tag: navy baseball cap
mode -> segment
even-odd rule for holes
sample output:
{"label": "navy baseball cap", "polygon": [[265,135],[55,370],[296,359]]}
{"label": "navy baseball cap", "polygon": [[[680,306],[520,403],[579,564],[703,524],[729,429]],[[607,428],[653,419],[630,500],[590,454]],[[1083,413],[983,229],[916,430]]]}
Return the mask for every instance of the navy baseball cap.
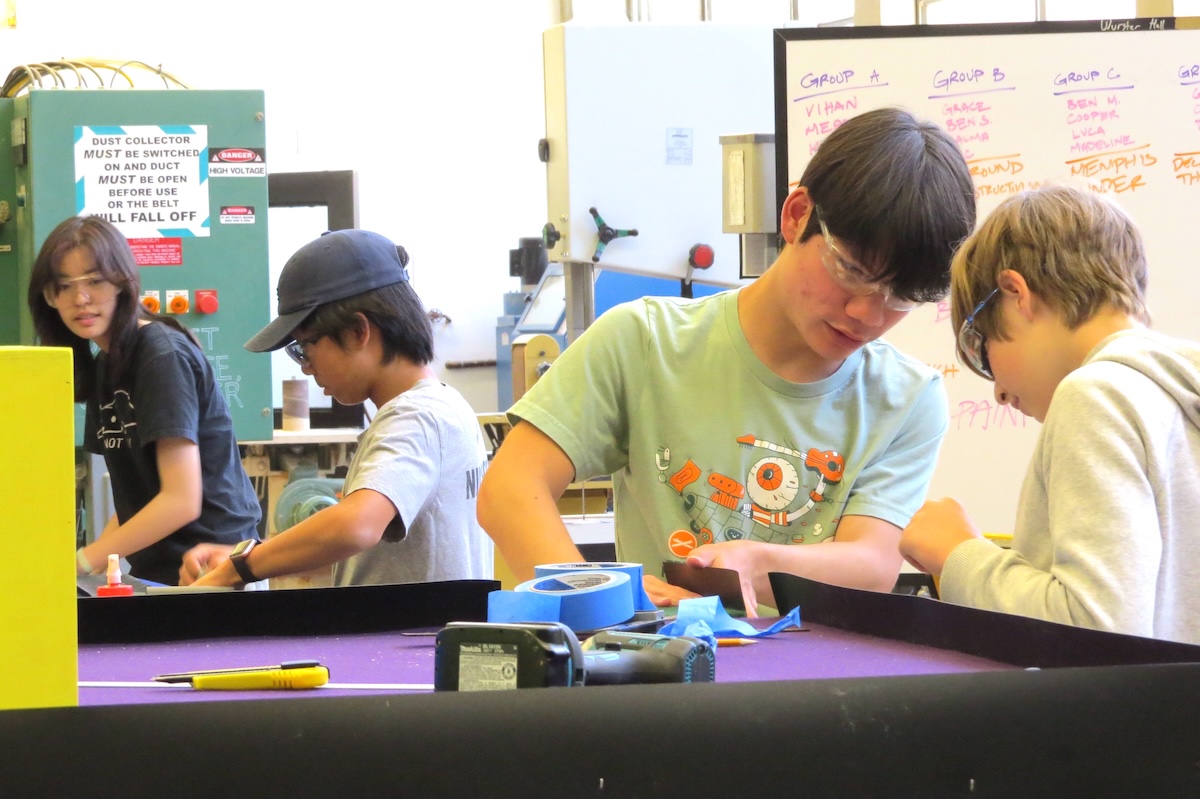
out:
{"label": "navy baseball cap", "polygon": [[277,290],[277,317],[243,346],[252,352],[265,352],[279,349],[292,341],[292,332],[319,305],[353,296],[408,280],[406,269],[407,255],[386,237],[371,231],[353,229],[329,232],[299,249],[286,263],[280,275]]}

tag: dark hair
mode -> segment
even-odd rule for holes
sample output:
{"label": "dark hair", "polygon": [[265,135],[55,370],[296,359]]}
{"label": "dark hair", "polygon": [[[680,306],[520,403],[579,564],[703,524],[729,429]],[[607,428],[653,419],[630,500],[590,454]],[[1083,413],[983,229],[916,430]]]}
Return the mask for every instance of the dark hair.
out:
{"label": "dark hair", "polygon": [[[871,271],[871,281],[885,284],[897,297],[919,301],[941,300],[949,288],[949,263],[958,244],[974,229],[976,216],[975,191],[966,161],[953,139],[935,124],[921,121],[902,109],[886,108],[866,112],[845,122],[823,142],[803,173],[799,185],[806,188],[832,235],[848,245],[864,267]],[[801,243],[821,231],[815,214],[810,214],[808,223],[800,238]]]}
{"label": "dark hair", "polygon": [[184,333],[195,343],[195,337],[177,321],[169,317],[152,314],[140,303],[140,276],[133,253],[124,235],[110,223],[98,216],[69,217],[59,224],[45,240],[33,265],[27,299],[37,337],[42,345],[69,347],[74,351],[73,364],[76,402],[85,402],[96,390],[94,362],[91,342],[72,333],[63,321],[60,312],[44,298],[44,288],[58,280],[61,262],[73,249],[84,248],[92,255],[96,269],[106,280],[117,287],[116,303],[109,329],[108,370],[108,389],[122,385],[128,367],[127,354],[140,319],[149,319],[167,324]]}
{"label": "dark hair", "polygon": [[[344,331],[356,329],[362,324],[357,314],[362,314],[381,331],[384,364],[399,356],[417,365],[425,365],[433,360],[433,335],[431,323],[421,301],[407,280],[318,306],[299,327],[304,329],[306,337],[331,336],[341,344],[341,335]],[[406,253],[401,263],[407,263]]]}

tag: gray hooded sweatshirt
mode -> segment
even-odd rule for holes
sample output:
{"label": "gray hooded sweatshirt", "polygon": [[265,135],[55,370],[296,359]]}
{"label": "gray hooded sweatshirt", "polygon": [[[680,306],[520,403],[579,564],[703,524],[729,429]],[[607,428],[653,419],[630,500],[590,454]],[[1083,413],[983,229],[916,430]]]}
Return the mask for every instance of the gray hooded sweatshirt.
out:
{"label": "gray hooded sweatshirt", "polygon": [[1104,338],[1056,389],[1021,491],[1011,550],[1004,550],[981,538],[957,545],[945,564],[940,583],[942,598],[954,603],[1099,629],[1200,644],[1200,345],[1137,328]]}

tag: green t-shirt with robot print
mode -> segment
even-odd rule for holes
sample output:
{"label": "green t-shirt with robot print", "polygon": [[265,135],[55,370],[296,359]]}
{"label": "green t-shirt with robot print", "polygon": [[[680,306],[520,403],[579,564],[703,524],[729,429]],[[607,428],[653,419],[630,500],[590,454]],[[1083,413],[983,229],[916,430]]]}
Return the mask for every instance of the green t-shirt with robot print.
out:
{"label": "green t-shirt with robot print", "polygon": [[813,383],[792,383],[771,372],[753,353],[738,322],[737,290],[698,299],[646,298],[619,305],[601,316],[509,411],[510,417],[527,421],[549,436],[571,458],[578,479],[612,474],[618,559],[643,563],[647,574],[660,575],[663,560],[682,560],[692,548],[710,542],[746,539],[782,544],[813,544],[833,539],[843,515],[869,515],[903,527],[924,500],[949,415],[940,373],[880,341],[869,343],[846,360],[832,376]]}

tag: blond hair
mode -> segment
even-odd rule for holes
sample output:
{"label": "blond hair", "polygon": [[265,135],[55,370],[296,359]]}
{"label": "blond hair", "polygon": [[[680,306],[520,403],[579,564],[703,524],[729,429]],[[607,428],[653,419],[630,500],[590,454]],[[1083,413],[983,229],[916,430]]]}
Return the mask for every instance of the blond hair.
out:
{"label": "blond hair", "polygon": [[[1150,315],[1146,303],[1147,267],[1143,239],[1131,218],[1116,203],[1090,191],[1066,185],[1052,184],[1017,194],[1000,203],[957,251],[951,265],[951,296],[953,329],[958,332],[965,318],[997,287],[999,274],[1006,269],[1020,273],[1033,293],[1060,314],[1065,324],[1073,330],[1105,308],[1122,311],[1149,325]],[[1007,341],[997,310],[998,304],[993,302],[980,311],[972,326],[986,337]]]}

